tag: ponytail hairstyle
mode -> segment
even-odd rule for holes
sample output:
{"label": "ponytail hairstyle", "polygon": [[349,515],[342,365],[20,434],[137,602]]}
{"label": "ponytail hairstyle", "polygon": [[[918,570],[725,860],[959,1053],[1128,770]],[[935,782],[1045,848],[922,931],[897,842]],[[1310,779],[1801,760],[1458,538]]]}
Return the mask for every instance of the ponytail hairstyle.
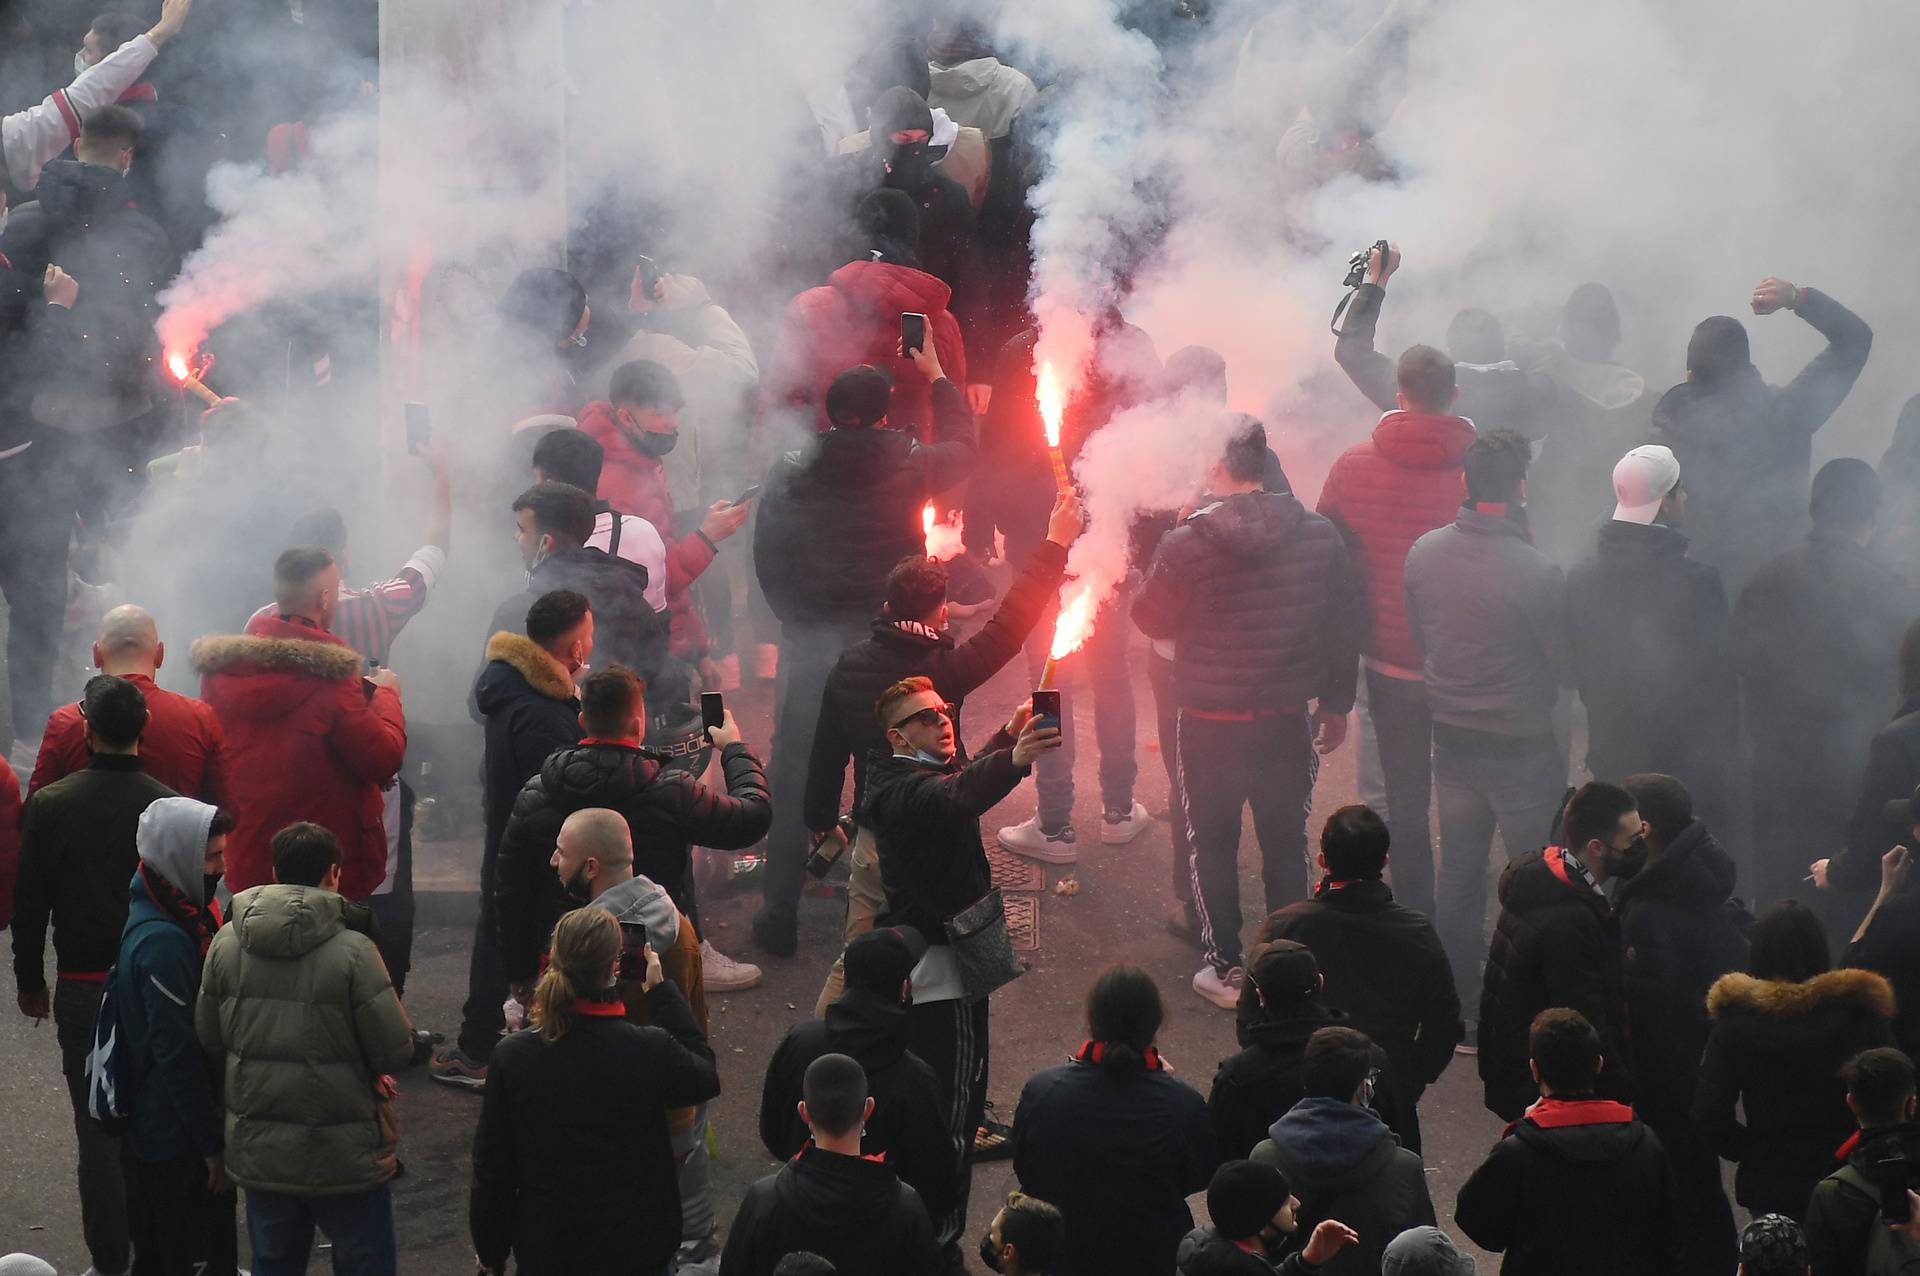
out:
{"label": "ponytail hairstyle", "polygon": [[1090,1036],[1099,1047],[1098,1063],[1111,1075],[1123,1075],[1149,1068],[1152,1044],[1163,1019],[1163,1008],[1156,984],[1148,973],[1136,966],[1116,965],[1099,974],[1087,997],[1086,1014]]}
{"label": "ponytail hairstyle", "polygon": [[619,958],[623,939],[618,921],[604,909],[586,907],[573,910],[562,917],[553,929],[549,963],[534,991],[530,1017],[546,1042],[556,1042],[566,1034],[574,1019],[573,1003],[579,998],[602,991],[608,971]]}

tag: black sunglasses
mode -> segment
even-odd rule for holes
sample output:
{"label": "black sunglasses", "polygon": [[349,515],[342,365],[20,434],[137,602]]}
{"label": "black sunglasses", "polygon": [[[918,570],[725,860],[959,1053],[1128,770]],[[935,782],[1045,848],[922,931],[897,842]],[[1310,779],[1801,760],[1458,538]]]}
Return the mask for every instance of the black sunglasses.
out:
{"label": "black sunglasses", "polygon": [[915,723],[927,727],[935,726],[942,719],[951,722],[955,720],[957,709],[951,702],[940,706],[927,708],[907,716],[894,723],[891,729],[900,730],[910,723]]}

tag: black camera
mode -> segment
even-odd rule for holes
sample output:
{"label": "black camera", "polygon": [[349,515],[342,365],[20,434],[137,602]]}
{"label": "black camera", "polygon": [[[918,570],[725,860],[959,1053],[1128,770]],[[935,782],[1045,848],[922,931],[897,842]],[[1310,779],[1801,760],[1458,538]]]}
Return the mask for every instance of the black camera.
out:
{"label": "black camera", "polygon": [[1387,241],[1379,240],[1369,247],[1353,253],[1349,259],[1349,269],[1342,286],[1351,289],[1359,287],[1365,280],[1365,276],[1371,254],[1377,250],[1384,261],[1389,250]]}

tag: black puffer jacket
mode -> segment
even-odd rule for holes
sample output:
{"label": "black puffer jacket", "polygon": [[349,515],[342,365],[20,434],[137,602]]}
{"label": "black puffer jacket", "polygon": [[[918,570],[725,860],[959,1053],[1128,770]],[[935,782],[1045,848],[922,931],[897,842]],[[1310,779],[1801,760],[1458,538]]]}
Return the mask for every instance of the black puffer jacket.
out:
{"label": "black puffer jacket", "polygon": [[655,611],[646,597],[650,574],[645,566],[592,547],[559,550],[542,560],[531,574],[528,588],[497,606],[489,633],[524,634],[526,613],[540,596],[554,590],[571,590],[587,597],[595,617],[595,654],[597,668],[620,664],[638,673],[649,686],[655,685],[665,667],[669,646],[669,619],[665,613]]}
{"label": "black puffer jacket", "polygon": [[1892,986],[1899,1011],[1895,1021],[1895,1036],[1898,1046],[1912,1057],[1920,1056],[1920,894],[1910,885],[1881,906],[1865,934],[1849,946],[1845,956],[1845,965],[1872,970],[1884,976]]}
{"label": "black puffer jacket", "polygon": [[982,897],[992,884],[979,828],[980,817],[1006,797],[1028,773],[1012,763],[1012,741],[1003,729],[971,763],[940,769],[912,758],[879,751],[870,762],[865,803],[860,813],[861,824],[873,830],[888,904],[878,923],[914,927],[932,944],[949,943],[943,923]]}
{"label": "black puffer jacket", "polygon": [[838,625],[877,613],[884,601],[886,576],[902,558],[924,553],[923,506],[932,496],[962,482],[974,468],[976,429],[963,392],[944,379],[933,383],[934,442],[921,446],[908,434],[888,428],[836,428],[819,435],[812,446],[783,455],[771,466],[756,523],[753,548],[756,573],[774,615],[786,625]]}
{"label": "black puffer jacket", "polygon": [[176,251],[157,222],[133,206],[124,177],[114,168],[72,160],[57,160],[45,166],[33,200],[13,214],[0,249],[16,268],[37,281],[50,263],[60,265],[79,285],[79,297],[71,309],[43,304],[30,313],[30,370],[38,388],[31,398],[33,418],[68,431],[85,432],[119,424],[149,409],[158,380],[157,293],[177,269]]}
{"label": "black puffer jacket", "polygon": [[1411,1102],[1446,1069],[1463,1034],[1459,999],[1448,959],[1432,924],[1422,913],[1395,902],[1389,885],[1376,878],[1337,883],[1323,879],[1310,899],[1293,903],[1271,915],[1260,929],[1261,943],[1284,938],[1304,945],[1315,954],[1325,980],[1323,1000],[1345,1011],[1354,1026],[1378,1042],[1393,1060],[1403,1095]]}
{"label": "black puffer jacket", "polygon": [[827,1053],[843,1053],[855,1059],[865,1071],[875,1107],[863,1130],[862,1149],[867,1155],[884,1154],[899,1178],[918,1192],[932,1217],[944,1217],[955,1201],[958,1167],[946,1128],[940,1086],[930,1066],[907,1049],[907,1009],[897,998],[889,999],[866,989],[851,988],[827,1007],[824,1019],[809,1018],[793,1026],[777,1047],[766,1071],[759,1116],[761,1140],[772,1157],[785,1161],[798,1154],[811,1135],[796,1111],[807,1066]]}
{"label": "black puffer jacket", "polygon": [[[1885,979],[1870,971],[1840,968],[1801,983],[1762,980],[1740,973],[1724,975],[1709,992],[1707,1006],[1713,1025],[1702,1060],[1693,1111],[1694,1120],[1723,1158],[1738,1162],[1735,1199],[1753,1213],[1776,1212],[1803,1219],[1813,1186],[1833,1168],[1835,1151],[1855,1128],[1838,1070],[1860,1050],[1893,1044],[1894,993]],[[1736,1115],[1736,1102],[1744,1112],[1744,1124]]]}
{"label": "black puffer jacket", "polygon": [[1459,1191],[1454,1222],[1477,1246],[1504,1254],[1501,1276],[1684,1276],[1673,1177],[1661,1141],[1622,1104],[1581,1096],[1541,1101],[1509,1129]]}
{"label": "black puffer jacket", "polygon": [[1222,1236],[1212,1227],[1194,1229],[1182,1240],[1176,1255],[1176,1276],[1277,1276],[1309,1276],[1320,1269],[1306,1265],[1298,1251],[1288,1254],[1276,1265]]}
{"label": "black puffer jacket", "polygon": [[1718,977],[1745,966],[1748,948],[1745,932],[1751,920],[1743,906],[1729,900],[1737,875],[1732,859],[1702,822],[1696,820],[1635,875],[1621,884],[1613,896],[1621,944],[1626,1020],[1632,1027],[1629,1049],[1636,1111],[1658,1126],[1688,1120],[1699,1063],[1710,1029],[1705,997]]}
{"label": "black puffer jacket", "polygon": [[562,823],[574,811],[601,806],[624,816],[632,835],[635,873],[663,886],[683,913],[692,911],[688,893],[691,846],[697,844],[722,849],[744,849],[765,836],[772,817],[763,768],[744,744],[729,745],[721,754],[728,792],[717,794],[680,769],[662,770],[661,758],[649,751],[626,743],[593,742],[554,752],[520,791],[498,850],[495,895],[503,973],[510,982],[533,977],[555,912],[566,907],[549,861]]}
{"label": "black puffer jacket", "polygon": [[1516,857],[1503,873],[1497,890],[1501,908],[1485,969],[1479,1027],[1479,1069],[1488,1110],[1513,1121],[1539,1096],[1529,1069],[1528,1037],[1533,1018],[1542,1010],[1561,1006],[1580,1011],[1600,1034],[1605,1059],[1600,1088],[1603,1095],[1625,1099],[1629,1090],[1621,1041],[1622,981],[1617,929],[1607,902],[1565,867],[1560,847]]}
{"label": "black puffer jacket", "polygon": [[1615,780],[1638,773],[1664,773],[1681,778],[1694,794],[1697,808],[1711,812],[1723,811],[1726,761],[1736,741],[1737,693],[1732,663],[1728,601],[1717,569],[1688,557],[1688,537],[1671,528],[1612,520],[1601,527],[1593,553],[1568,571],[1567,598],[1575,680],[1589,717],[1588,766],[1591,774]]}
{"label": "black puffer jacket", "polygon": [[1681,463],[1688,493],[1694,557],[1719,569],[1730,591],[1737,592],[1758,567],[1787,546],[1804,521],[1812,438],[1847,396],[1867,360],[1873,332],[1859,317],[1820,291],[1803,289],[1797,314],[1830,342],[1785,388],[1770,388],[1753,365],[1713,381],[1689,380],[1669,389],[1653,410],[1656,441],[1669,445]]}
{"label": "black puffer jacket", "polygon": [[[1287,1017],[1267,1017],[1263,1013],[1237,1027],[1244,1049],[1220,1062],[1207,1099],[1221,1161],[1243,1159],[1266,1137],[1271,1126],[1305,1096],[1300,1069],[1308,1039],[1321,1027],[1354,1024],[1345,1012],[1310,1003]],[[1373,1108],[1404,1145],[1408,1144],[1406,1111],[1402,1103],[1403,1088],[1388,1054],[1377,1043],[1373,1048],[1373,1066],[1377,1074]]]}
{"label": "black puffer jacket", "polygon": [[931,677],[937,692],[956,707],[954,725],[960,760],[966,759],[958,711],[967,695],[985,683],[1017,656],[1057,589],[1066,565],[1067,549],[1043,540],[1019,578],[1012,584],[990,621],[959,645],[951,635],[912,621],[897,621],[885,615],[873,620],[872,636],[845,651],[827,677],[808,772],[805,815],[808,828],[824,832],[838,819],[847,759],[855,761],[854,810],[859,810],[870,755],[886,748],[886,738],[873,712],[880,694],[896,682],[915,675]]}
{"label": "black puffer jacket", "polygon": [[1149,637],[1176,641],[1175,688],[1182,709],[1223,712],[1299,706],[1316,699],[1321,710],[1342,715],[1352,708],[1365,615],[1363,594],[1340,534],[1328,520],[1310,511],[1291,495],[1256,491],[1233,495],[1198,511],[1164,538],[1133,608],[1133,620]]}

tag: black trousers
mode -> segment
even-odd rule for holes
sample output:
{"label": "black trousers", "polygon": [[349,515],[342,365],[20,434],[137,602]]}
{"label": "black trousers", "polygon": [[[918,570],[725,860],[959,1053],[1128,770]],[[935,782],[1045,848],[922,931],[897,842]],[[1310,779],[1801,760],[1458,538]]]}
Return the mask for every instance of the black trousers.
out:
{"label": "black trousers", "polygon": [[478,914],[469,955],[469,986],[457,1042],[457,1048],[474,1060],[487,1061],[505,1026],[503,1007],[509,990],[500,960],[494,892],[496,873],[497,847],[483,847]]}
{"label": "black trousers", "polygon": [[908,1048],[930,1066],[943,1090],[955,1163],[959,1169],[955,1202],[947,1217],[932,1219],[937,1243],[944,1245],[954,1242],[965,1227],[971,1184],[967,1162],[976,1132],[984,1116],[987,1093],[989,1056],[989,1001],[985,999],[970,1003],[959,999],[911,1005],[907,1021]]}
{"label": "black trousers", "polygon": [[1384,676],[1368,668],[1366,674],[1369,712],[1380,758],[1392,847],[1391,880],[1396,901],[1431,918],[1435,911],[1435,882],[1431,816],[1433,798],[1432,725],[1423,682]]}
{"label": "black trousers", "polygon": [[1676,1186],[1676,1202],[1683,1258],[1681,1270],[1706,1276],[1731,1276],[1738,1263],[1738,1246],[1733,1214],[1722,1183],[1720,1160],[1712,1147],[1691,1121],[1649,1117],[1646,1122],[1664,1146]]}
{"label": "black trousers", "polygon": [[1191,904],[1193,894],[1191,858],[1192,854],[1185,821],[1181,814],[1183,807],[1176,754],[1178,705],[1173,686],[1174,661],[1150,652],[1148,659],[1149,682],[1155,705],[1158,745],[1169,783],[1169,804],[1172,833],[1172,887],[1175,901]]}
{"label": "black trousers", "polygon": [[237,1270],[237,1191],[230,1186],[218,1196],[208,1190],[206,1162],[196,1156],[160,1162],[140,1161],[129,1149],[125,1159],[129,1229],[134,1249],[132,1276],[234,1276]]}
{"label": "black trousers", "polygon": [[1177,722],[1178,759],[1184,816],[1193,850],[1194,896],[1206,959],[1217,971],[1243,965],[1238,853],[1243,810],[1250,805],[1261,853],[1267,912],[1305,897],[1309,880],[1306,823],[1319,764],[1304,711],[1271,713],[1245,721],[1199,717],[1183,709]]}
{"label": "black trousers", "polygon": [[395,879],[390,892],[369,896],[365,902],[373,912],[377,923],[375,939],[397,996],[404,997],[414,939],[415,905],[412,882],[412,835],[416,794],[403,780],[398,782],[400,794],[399,810],[401,823],[396,856]]}

